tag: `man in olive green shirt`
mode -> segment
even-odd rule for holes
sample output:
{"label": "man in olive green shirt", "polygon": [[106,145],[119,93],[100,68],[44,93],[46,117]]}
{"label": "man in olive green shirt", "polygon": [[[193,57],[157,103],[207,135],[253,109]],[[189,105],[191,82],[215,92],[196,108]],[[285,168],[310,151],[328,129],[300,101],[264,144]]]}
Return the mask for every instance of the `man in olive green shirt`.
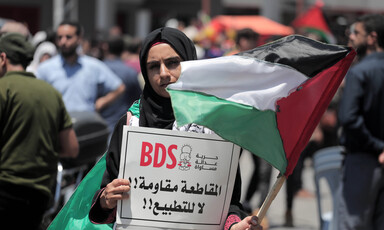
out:
{"label": "man in olive green shirt", "polygon": [[67,112],[61,97],[61,94],[46,82],[36,79],[33,74],[25,71],[26,67],[32,59],[34,50],[21,34],[9,33],[0,37],[0,215],[2,220],[13,224],[16,229],[38,229],[44,213],[51,197],[51,192],[55,182],[59,157],[76,157],[78,153],[78,142],[72,126],[71,118]]}

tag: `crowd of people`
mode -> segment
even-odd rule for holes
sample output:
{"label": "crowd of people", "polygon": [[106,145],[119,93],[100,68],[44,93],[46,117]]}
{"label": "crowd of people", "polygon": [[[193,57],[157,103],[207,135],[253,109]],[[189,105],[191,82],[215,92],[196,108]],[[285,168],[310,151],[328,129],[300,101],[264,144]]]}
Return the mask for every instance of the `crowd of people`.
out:
{"label": "crowd of people", "polygon": [[[180,74],[180,62],[231,55],[255,48],[261,44],[258,34],[247,27],[234,33],[225,32],[211,36],[202,36],[201,25],[196,24],[189,27],[179,24],[154,30],[143,40],[124,35],[118,27],[111,28],[106,40],[96,42],[85,39],[83,28],[78,22],[63,21],[53,33],[42,31],[32,36],[23,23],[11,22],[1,27],[0,51],[0,215],[11,221],[17,222],[20,214],[28,219],[25,229],[37,229],[52,197],[57,165],[60,157],[77,158],[79,146],[69,113],[73,111],[86,111],[99,114],[107,123],[110,136],[107,153],[107,168],[99,191],[95,194],[94,203],[90,212],[90,220],[95,223],[114,223],[117,200],[129,199],[130,181],[116,178],[119,168],[122,128],[127,123],[134,126],[152,127],[164,129],[176,129],[174,125],[175,119],[168,93],[162,85],[176,82]],[[373,14],[360,17],[349,27],[348,45],[356,49],[358,55],[342,86],[322,118],[311,139],[303,152],[293,173],[287,180],[285,219],[285,226],[294,227],[294,220],[292,212],[294,197],[303,190],[301,176],[305,159],[310,158],[319,149],[330,146],[341,145],[346,147],[339,197],[339,229],[384,229],[384,112],[382,104],[384,95],[384,15]],[[225,229],[263,229],[253,211],[261,206],[269,190],[272,167],[262,159],[252,154],[254,169],[244,199],[238,189],[241,175],[238,170],[228,216],[225,223]],[[183,131],[189,131],[191,127],[204,133],[213,133],[203,127],[189,126]],[[255,193],[260,193],[260,199],[256,207],[251,202]],[[140,112],[136,116],[127,112],[132,105]],[[315,38],[315,34],[303,34]],[[272,36],[269,41],[280,38]],[[264,229],[268,229],[268,224],[263,224]]]}

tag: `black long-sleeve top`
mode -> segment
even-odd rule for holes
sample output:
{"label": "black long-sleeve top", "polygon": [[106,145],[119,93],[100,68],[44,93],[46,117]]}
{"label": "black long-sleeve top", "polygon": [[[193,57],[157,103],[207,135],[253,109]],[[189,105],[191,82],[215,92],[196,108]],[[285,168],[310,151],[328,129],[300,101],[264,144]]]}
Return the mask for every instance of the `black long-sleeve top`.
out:
{"label": "black long-sleeve top", "polygon": [[384,52],[370,54],[360,61],[360,62],[350,69],[346,76],[346,82],[341,101],[339,111],[339,122],[343,129],[343,132],[340,140],[341,144],[345,146],[350,153],[359,152],[368,153],[378,155],[384,150]]}

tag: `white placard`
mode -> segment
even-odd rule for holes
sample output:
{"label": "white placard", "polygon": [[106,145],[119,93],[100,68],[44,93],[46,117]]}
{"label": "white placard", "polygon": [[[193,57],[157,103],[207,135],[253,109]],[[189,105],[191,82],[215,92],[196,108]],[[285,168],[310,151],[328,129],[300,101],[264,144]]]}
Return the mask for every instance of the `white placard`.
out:
{"label": "white placard", "polygon": [[198,229],[215,230],[223,229],[231,199],[238,163],[240,147],[213,134],[201,134],[140,127],[125,126],[123,130],[123,137],[119,178],[129,179],[131,183],[130,199],[118,202],[116,223],[123,229],[137,229],[141,226],[150,228],[181,229]]}

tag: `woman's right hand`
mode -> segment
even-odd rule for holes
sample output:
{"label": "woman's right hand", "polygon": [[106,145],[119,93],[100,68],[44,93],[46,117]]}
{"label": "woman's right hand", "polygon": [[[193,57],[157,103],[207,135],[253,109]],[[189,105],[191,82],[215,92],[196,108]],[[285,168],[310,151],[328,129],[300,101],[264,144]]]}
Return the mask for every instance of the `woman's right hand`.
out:
{"label": "woman's right hand", "polygon": [[128,199],[129,198],[130,184],[129,180],[125,179],[114,179],[113,181],[106,186],[102,193],[100,197],[100,204],[103,209],[114,209],[117,205],[117,201],[120,200]]}

